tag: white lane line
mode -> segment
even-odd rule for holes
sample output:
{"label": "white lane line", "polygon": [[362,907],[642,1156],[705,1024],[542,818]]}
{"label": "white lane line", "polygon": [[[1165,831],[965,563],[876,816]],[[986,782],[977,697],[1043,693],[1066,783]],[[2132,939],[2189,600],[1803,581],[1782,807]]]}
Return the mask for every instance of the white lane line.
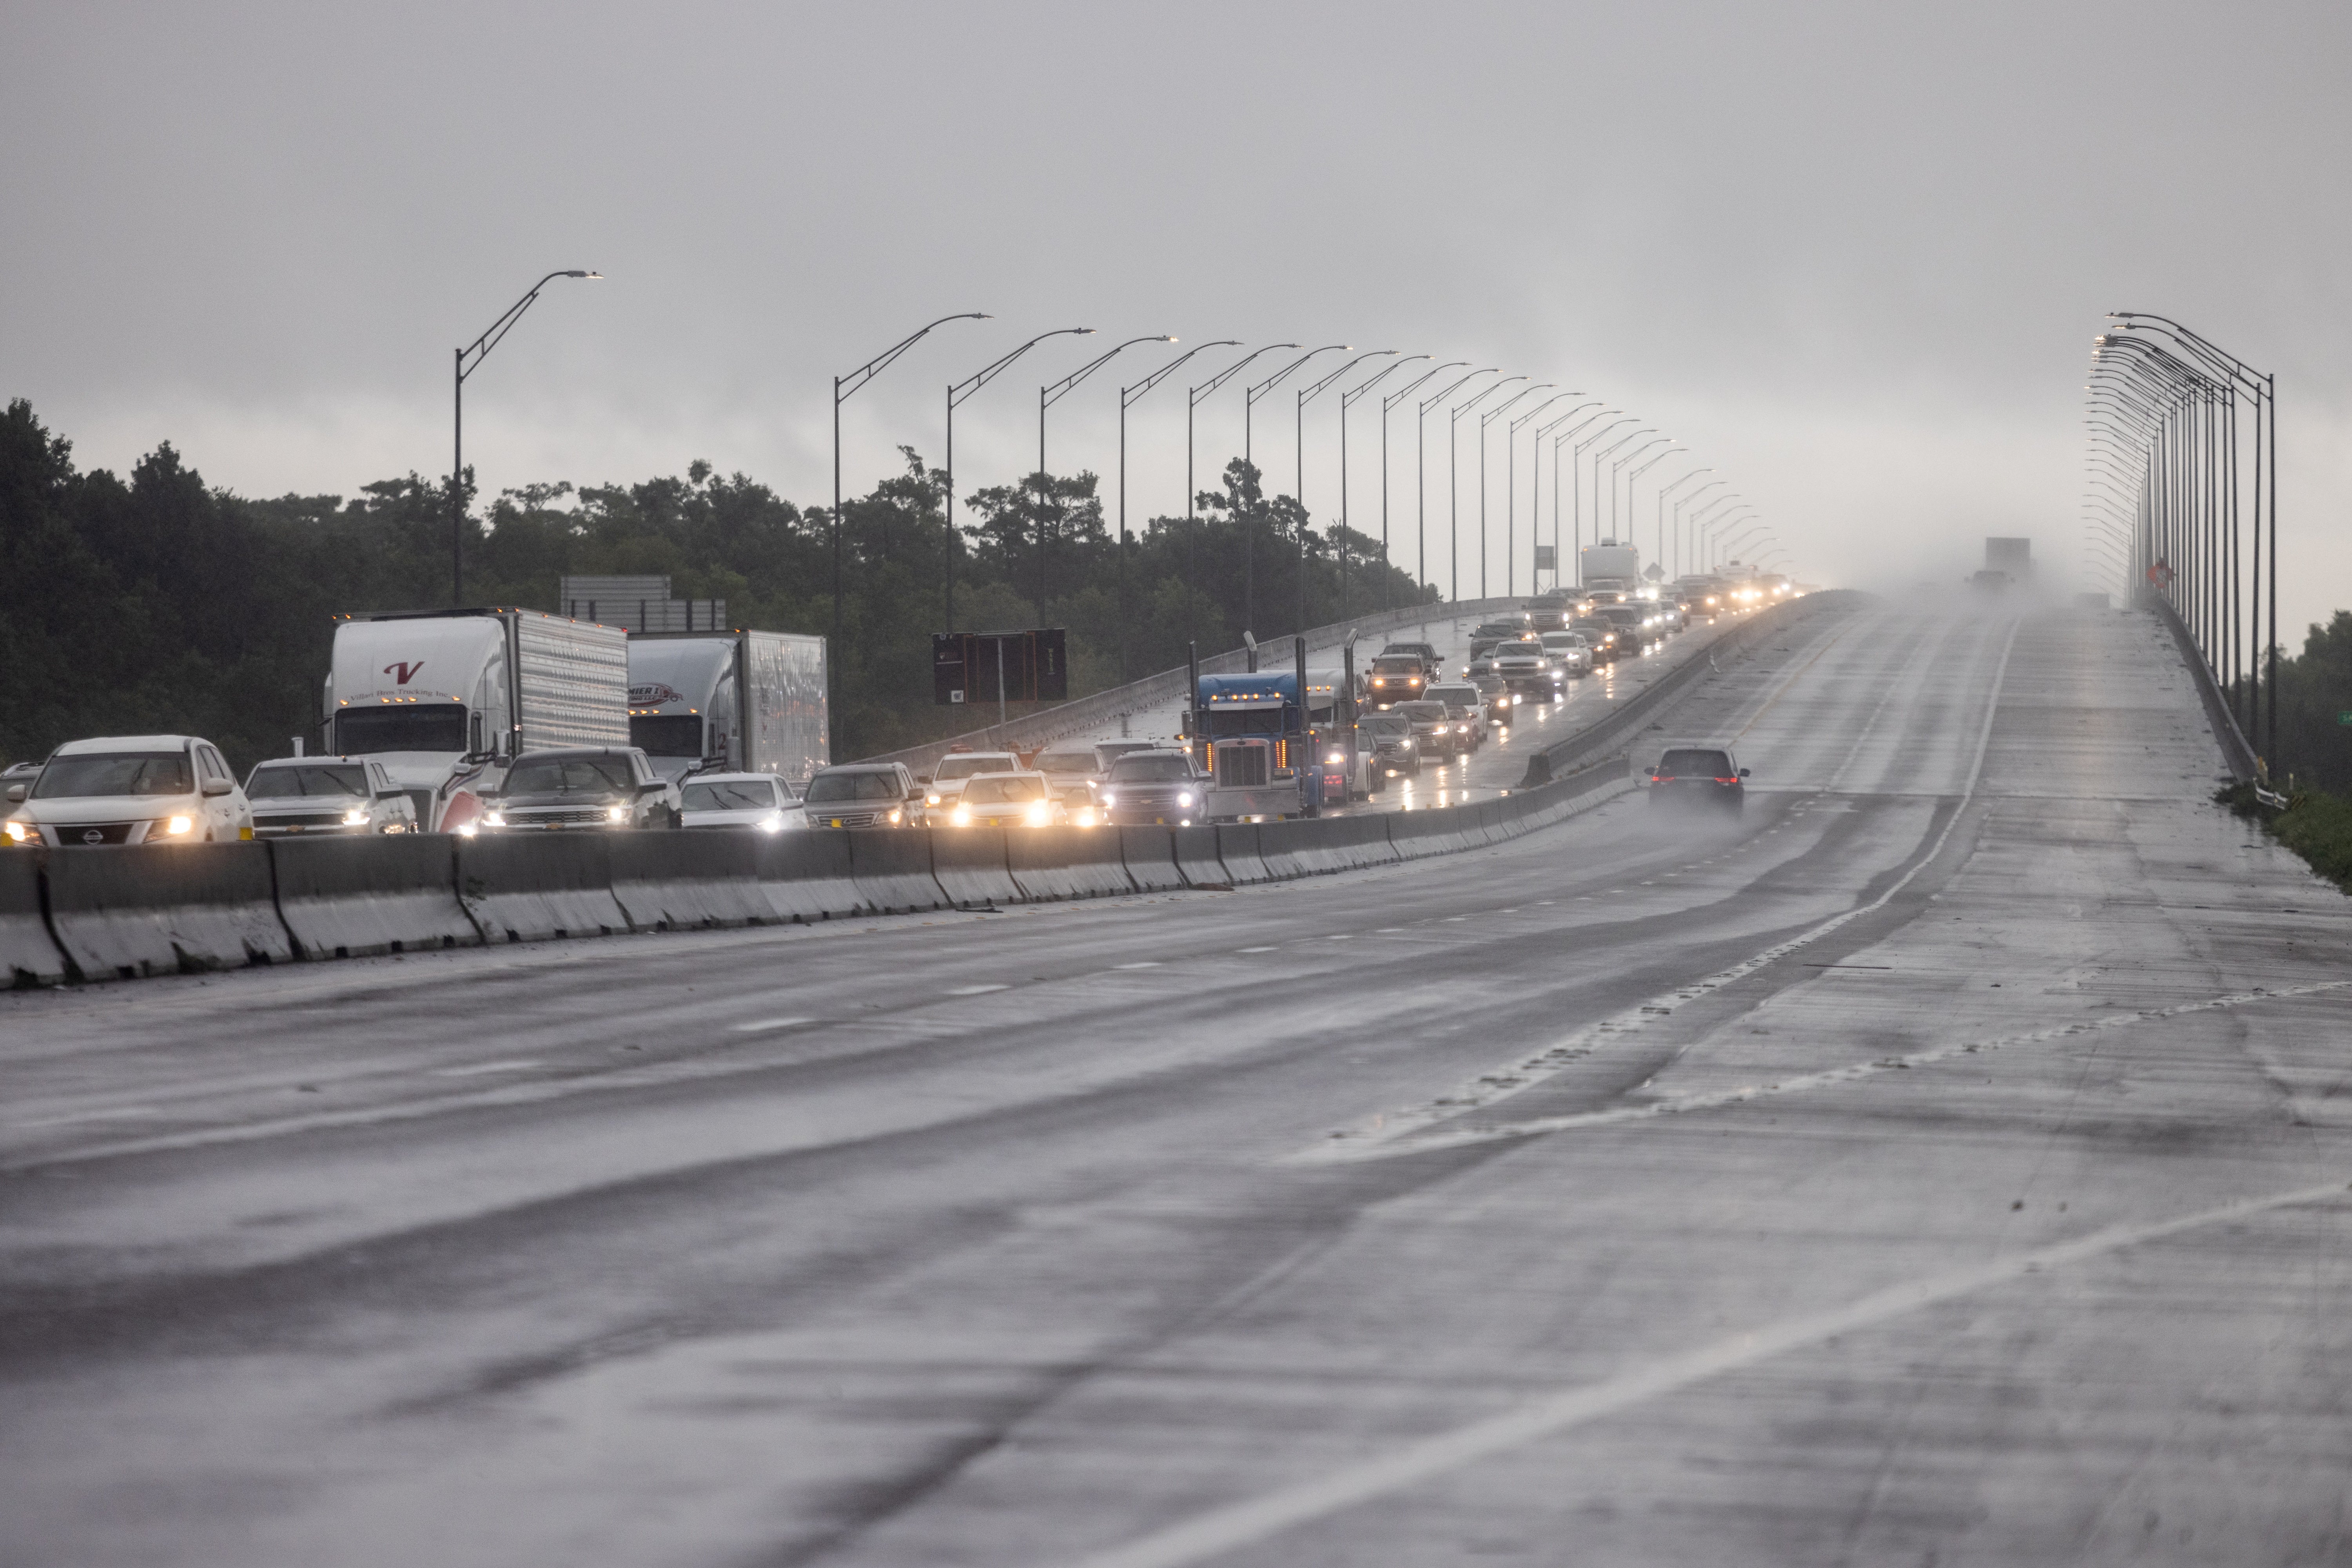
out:
{"label": "white lane line", "polygon": [[1356,1152],[1350,1158],[1359,1161],[1398,1157],[1432,1151],[1662,1118],[1836,1086],[1889,1072],[1927,1067],[1963,1056],[2036,1045],[2190,1015],[2352,988],[2351,979],[2279,989],[2238,993],[2167,1007],[2116,1014],[2021,1034],[1940,1047],[1737,1089],[1682,1094],[1651,1103],[1425,1134],[1402,1145],[1390,1144]]}
{"label": "white lane line", "polygon": [[1349,1467],[1206,1513],[1076,1561],[1069,1568],[1187,1568],[1293,1528],[1464,1468],[1482,1458],[1544,1439],[1733,1371],[2041,1272],[2203,1228],[2300,1205],[2345,1200],[2346,1184],[2334,1181],[2158,1221],[2105,1227],[2075,1239],[1886,1287],[1842,1307],[1793,1317],[1730,1335],[1680,1355],[1663,1357],[1595,1384],[1562,1391]]}
{"label": "white lane line", "polygon": [[756,1033],[772,1031],[818,1022],[815,1018],[793,1016],[752,1021],[730,1026],[730,1032],[744,1033]]}
{"label": "white lane line", "polygon": [[478,1064],[434,1070],[430,1076],[446,1078],[461,1078],[527,1070],[544,1065],[542,1059],[515,1059]]}
{"label": "white lane line", "polygon": [[1317,1144],[1287,1157],[1281,1163],[1308,1164],[1365,1158],[1371,1150],[1384,1146],[1401,1153],[1394,1146],[1437,1122],[1478,1110],[1542,1083],[1605,1044],[1670,1015],[1676,1005],[1717,991],[1885,906],[1936,860],[1966,813],[1979,784],[2019,622],[2013,621],[1991,686],[1971,768],[1959,801],[1928,849],[1874,900],[1855,907],[1717,973],[1656,996],[1578,1030],[1550,1047],[1461,1082],[1443,1095],[1419,1105],[1373,1115],[1332,1132]]}
{"label": "white lane line", "polygon": [[1276,952],[1279,950],[1276,946],[1266,945],[1247,947],[1235,951],[1239,953],[1245,954],[1254,954]]}
{"label": "white lane line", "polygon": [[140,1106],[86,1112],[56,1117],[15,1121],[8,1124],[12,1130],[31,1130],[121,1120],[139,1120],[163,1116],[164,1112],[161,1107]]}
{"label": "white lane line", "polygon": [[943,994],[953,997],[965,997],[1003,991],[1012,988],[1007,984],[984,984],[948,989]]}
{"label": "white lane line", "polygon": [[1163,966],[1162,961],[1141,961],[1133,963],[1124,963],[1112,966],[1114,970],[1122,971],[1139,970]]}

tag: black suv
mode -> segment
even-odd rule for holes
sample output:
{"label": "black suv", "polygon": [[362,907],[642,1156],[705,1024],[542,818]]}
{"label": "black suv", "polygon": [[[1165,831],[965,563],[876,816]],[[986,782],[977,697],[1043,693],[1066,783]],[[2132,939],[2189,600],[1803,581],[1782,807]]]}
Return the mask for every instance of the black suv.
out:
{"label": "black suv", "polygon": [[1412,732],[1413,725],[1407,716],[1391,710],[1366,714],[1360,722],[1360,731],[1373,748],[1369,791],[1379,794],[1389,776],[1417,777],[1421,770],[1421,749]]}
{"label": "black suv", "polygon": [[845,764],[822,768],[813,775],[803,796],[805,819],[809,827],[887,828],[924,826],[924,791],[903,763]]}
{"label": "black suv", "polygon": [[677,784],[660,776],[639,747],[554,749],[527,752],[515,759],[499,790],[486,796],[481,826],[495,832],[678,828],[682,824],[682,797]]}
{"label": "black suv", "polygon": [[1178,749],[1153,749],[1130,752],[1113,760],[1096,795],[1107,822],[1115,825],[1183,825],[1205,820],[1207,777],[1201,773],[1191,752]]}
{"label": "black suv", "polygon": [[1736,817],[1744,808],[1744,780],[1750,771],[1739,766],[1728,748],[1686,746],[1668,748],[1650,773],[1649,804],[1652,808],[1714,809]]}

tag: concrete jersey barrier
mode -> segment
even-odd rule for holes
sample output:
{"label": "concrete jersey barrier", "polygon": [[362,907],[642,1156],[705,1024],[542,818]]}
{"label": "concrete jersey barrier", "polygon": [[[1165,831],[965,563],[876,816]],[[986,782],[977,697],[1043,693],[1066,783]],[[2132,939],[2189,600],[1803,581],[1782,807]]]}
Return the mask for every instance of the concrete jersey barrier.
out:
{"label": "concrete jersey barrier", "polygon": [[445,836],[394,836],[383,837],[320,835],[269,843],[278,911],[299,955],[310,960],[479,945],[484,936],[457,898],[456,840]]}
{"label": "concrete jersey barrier", "polygon": [[922,829],[917,837],[929,838],[932,876],[950,905],[960,908],[988,908],[1003,902],[1023,902],[1023,895],[1009,869],[1007,843],[1008,834],[1028,830],[983,827]]}
{"label": "concrete jersey barrier", "polygon": [[755,839],[767,836],[749,828],[667,832],[621,832],[609,836],[613,894],[631,925],[639,930],[661,931],[728,928],[767,923],[778,918],[758,879]]}
{"label": "concrete jersey barrier", "polygon": [[44,868],[50,930],[74,969],[85,979],[130,978],[291,960],[295,950],[276,907],[268,843],[245,842],[78,849],[47,855]]}
{"label": "concrete jersey barrier", "polygon": [[43,910],[42,879],[47,851],[39,848],[0,849],[0,980],[13,985],[53,983],[67,977],[66,957],[51,936]]}
{"label": "concrete jersey barrier", "polygon": [[524,942],[626,932],[633,927],[612,890],[612,863],[607,832],[583,831],[486,836],[457,840],[458,892],[462,902],[489,941]]}
{"label": "concrete jersey barrier", "polygon": [[772,914],[781,920],[803,923],[852,917],[870,911],[854,880],[848,832],[824,830],[762,835],[753,852],[754,878]]}
{"label": "concrete jersey barrier", "polygon": [[929,836],[924,829],[818,829],[810,831],[844,834],[847,839],[852,879],[862,904],[880,912],[920,912],[942,907],[950,901],[932,874]]}
{"label": "concrete jersey barrier", "polygon": [[[1022,897],[1032,901],[1127,894],[1138,889],[1125,865],[1121,828],[1060,827],[1014,830],[1007,835],[1008,866]],[[1172,857],[1165,862],[1170,879],[1173,879]]]}

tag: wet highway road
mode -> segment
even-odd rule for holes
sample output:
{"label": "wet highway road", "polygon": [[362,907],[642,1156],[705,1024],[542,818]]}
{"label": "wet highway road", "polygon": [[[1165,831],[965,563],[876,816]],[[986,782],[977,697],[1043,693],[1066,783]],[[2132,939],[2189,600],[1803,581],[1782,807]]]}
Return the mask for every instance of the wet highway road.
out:
{"label": "wet highway road", "polygon": [[1667,824],[1627,796],[1497,850],[1239,892],[369,961],[0,999],[0,1559],[11,1563],[1174,1564],[2315,1562],[2345,1557],[2352,1397],[2352,906],[2207,802],[2220,763],[2176,655],[2147,617],[2084,612],[1992,618],[1899,604],[1819,618],[1709,682],[1672,716],[1673,737],[1733,740],[1756,777],[1738,825]]}

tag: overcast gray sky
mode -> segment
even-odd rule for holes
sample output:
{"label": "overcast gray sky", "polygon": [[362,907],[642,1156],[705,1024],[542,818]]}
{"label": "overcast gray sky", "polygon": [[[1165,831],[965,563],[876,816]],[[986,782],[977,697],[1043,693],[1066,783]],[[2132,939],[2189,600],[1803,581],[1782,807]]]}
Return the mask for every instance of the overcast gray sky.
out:
{"label": "overcast gray sky", "polygon": [[[248,494],[329,490],[448,464],[449,355],[550,268],[598,268],[609,281],[554,288],[467,386],[467,453],[486,485],[640,479],[706,458],[812,502],[829,491],[828,381],[936,315],[981,309],[997,320],[944,327],[848,405],[847,487],[864,490],[908,441],[938,460],[942,386],[1047,327],[1092,324],[1102,335],[1043,347],[958,416],[959,489],[1002,481],[1034,466],[1035,387],[1108,343],[1144,333],[1397,349],[1520,372],[1641,413],[1762,508],[1807,577],[1866,584],[1959,576],[1988,533],[2026,533],[2062,569],[2077,561],[2087,342],[2114,307],[2174,315],[2280,376],[2289,633],[2352,598],[2352,5],[2331,4],[1606,5],[139,5],[2,1],[0,395],[28,397],[88,465],[121,468],[168,438],[215,483]],[[1130,515],[1181,510],[1184,393],[1171,383],[1130,416]],[[1160,362],[1136,349],[1053,413],[1051,464],[1116,471],[1116,387]],[[1337,504],[1336,402],[1311,410],[1305,489],[1318,520]],[[1401,565],[1414,565],[1411,419],[1391,426],[1391,527]],[[1351,416],[1351,519],[1378,531],[1377,412]],[[1202,406],[1203,478],[1241,445],[1237,387]],[[1262,404],[1258,452],[1279,489],[1291,488],[1290,403]],[[1443,536],[1443,420],[1432,424],[1429,517]],[[1503,462],[1498,431],[1488,505],[1499,563]],[[1476,500],[1465,443],[1465,531]]]}

